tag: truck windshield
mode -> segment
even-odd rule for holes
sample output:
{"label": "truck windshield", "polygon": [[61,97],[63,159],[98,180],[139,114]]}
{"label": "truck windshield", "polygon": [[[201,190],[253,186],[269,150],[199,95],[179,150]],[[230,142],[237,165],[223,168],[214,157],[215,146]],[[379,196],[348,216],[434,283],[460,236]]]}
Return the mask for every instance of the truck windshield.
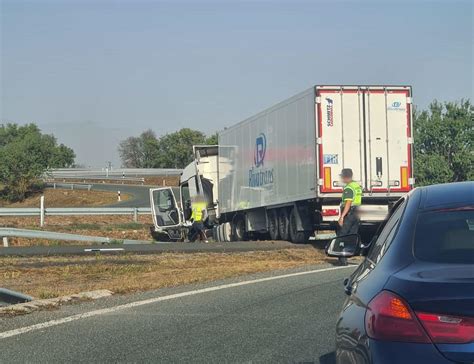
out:
{"label": "truck windshield", "polygon": [[414,247],[414,253],[417,258],[421,260],[439,263],[466,264],[474,264],[474,206],[470,206],[462,209],[450,210],[441,210],[425,213],[419,216],[415,234]]}

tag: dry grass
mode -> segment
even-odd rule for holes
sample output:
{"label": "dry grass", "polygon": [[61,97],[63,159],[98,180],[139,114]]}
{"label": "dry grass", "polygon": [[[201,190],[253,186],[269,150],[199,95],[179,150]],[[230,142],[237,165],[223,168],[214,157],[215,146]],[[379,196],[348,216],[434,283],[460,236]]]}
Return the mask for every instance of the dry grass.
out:
{"label": "dry grass", "polygon": [[[123,239],[150,240],[149,226],[152,225],[152,220],[151,215],[138,215],[138,223],[132,223],[132,216],[122,216],[108,215],[106,216],[47,216],[45,221],[46,225],[42,230],[70,233],[75,233],[84,235],[103,236],[115,239]],[[12,227],[28,229],[40,229],[39,224],[39,217],[0,217],[0,226],[7,227]],[[52,241],[35,239],[15,238],[9,238],[10,246],[56,245],[59,243]],[[76,244],[78,243],[65,241],[60,244]]]}
{"label": "dry grass", "polygon": [[148,176],[150,177],[145,177],[145,184],[149,185],[158,186],[178,186],[179,184],[180,176],[170,176],[166,177],[160,176]]}
{"label": "dry grass", "polygon": [[[20,202],[10,203],[0,200],[0,207],[40,207],[40,198],[42,194],[45,196],[45,203],[46,207],[86,207],[110,205],[117,202],[117,193],[109,191],[81,190],[57,189],[46,189],[41,193],[35,194]],[[123,194],[121,196],[122,201],[130,199],[130,195]]]}
{"label": "dry grass", "polygon": [[16,258],[10,257],[0,258],[0,279],[4,287],[25,293],[38,298],[48,298],[85,291],[100,289],[108,289],[117,293],[124,293],[176,286],[184,284],[209,281],[252,273],[297,267],[325,262],[327,259],[322,251],[309,248],[307,249],[287,249],[276,251],[240,253],[210,253],[180,254],[174,253],[158,255],[106,255],[88,256]]}

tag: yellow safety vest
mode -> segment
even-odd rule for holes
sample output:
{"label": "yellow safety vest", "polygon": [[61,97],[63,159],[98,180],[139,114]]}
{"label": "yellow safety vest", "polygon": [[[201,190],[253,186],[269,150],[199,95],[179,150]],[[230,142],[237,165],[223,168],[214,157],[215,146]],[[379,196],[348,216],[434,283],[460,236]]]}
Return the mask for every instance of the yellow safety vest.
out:
{"label": "yellow safety vest", "polygon": [[206,209],[206,203],[204,202],[196,202],[192,203],[192,213],[191,218],[196,222],[201,222],[202,220],[203,215],[202,211]]}
{"label": "yellow safety vest", "polygon": [[[344,190],[349,189],[352,191],[352,205],[350,206],[360,206],[362,202],[362,189],[360,185],[356,182],[352,181],[344,187]],[[342,199],[342,203],[344,206],[344,202],[349,199],[344,196],[345,194],[343,193]]]}

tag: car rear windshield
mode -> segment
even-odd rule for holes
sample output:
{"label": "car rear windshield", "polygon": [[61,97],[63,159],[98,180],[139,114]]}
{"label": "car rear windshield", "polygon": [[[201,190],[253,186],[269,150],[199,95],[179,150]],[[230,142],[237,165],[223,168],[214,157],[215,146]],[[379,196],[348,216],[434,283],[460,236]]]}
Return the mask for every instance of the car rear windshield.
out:
{"label": "car rear windshield", "polygon": [[418,259],[438,263],[467,264],[474,264],[474,207],[468,207],[463,209],[449,210],[441,210],[424,213],[419,216],[415,233],[414,250],[414,254]]}

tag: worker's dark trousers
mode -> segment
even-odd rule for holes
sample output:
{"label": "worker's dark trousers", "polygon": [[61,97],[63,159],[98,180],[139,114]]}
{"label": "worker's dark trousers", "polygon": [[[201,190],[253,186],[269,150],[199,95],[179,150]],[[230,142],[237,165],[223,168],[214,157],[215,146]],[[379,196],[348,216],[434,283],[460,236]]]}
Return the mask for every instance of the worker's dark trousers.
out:
{"label": "worker's dark trousers", "polygon": [[[343,226],[339,228],[337,232],[337,236],[341,236],[348,235],[357,234],[359,229],[360,221],[355,209],[351,209],[351,210],[346,216],[344,219]],[[347,265],[347,258],[343,257],[339,257],[339,263],[342,265]]]}
{"label": "worker's dark trousers", "polygon": [[206,237],[204,231],[204,225],[201,221],[199,222],[198,222],[194,221],[192,225],[188,235],[188,238],[190,242],[194,242],[195,240],[199,238],[201,240],[206,240]]}

